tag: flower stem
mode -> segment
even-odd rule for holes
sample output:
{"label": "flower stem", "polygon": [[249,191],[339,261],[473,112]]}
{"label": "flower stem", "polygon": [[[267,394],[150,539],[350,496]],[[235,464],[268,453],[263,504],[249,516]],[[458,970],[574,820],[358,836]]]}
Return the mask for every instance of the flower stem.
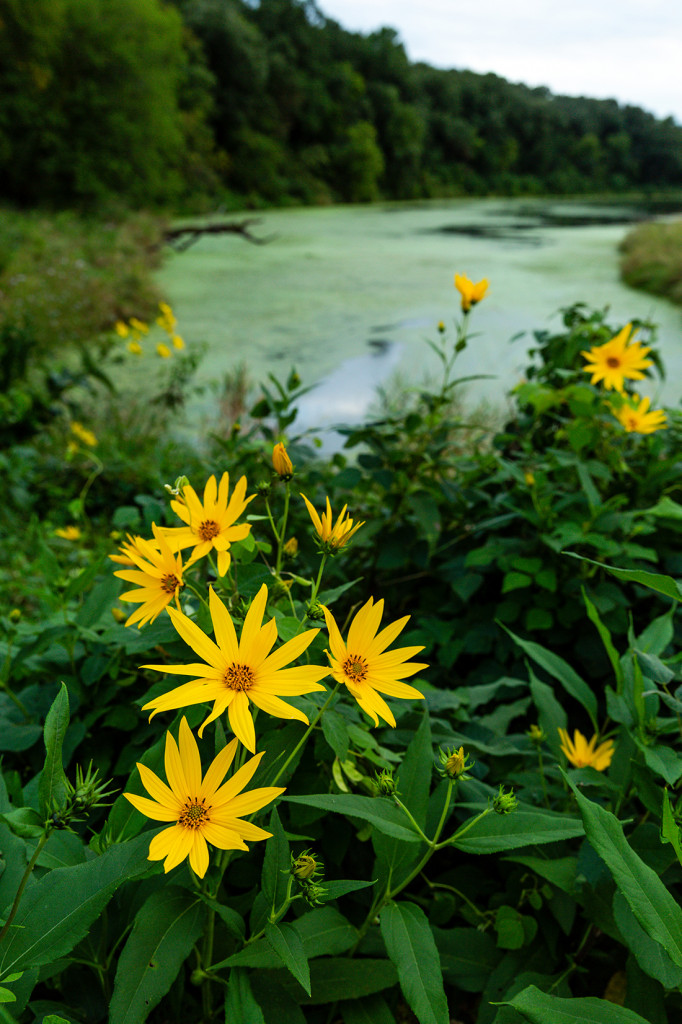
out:
{"label": "flower stem", "polygon": [[284,510],[282,516],[279,535],[277,538],[278,543],[276,565],[275,569],[277,578],[280,578],[282,560],[283,556],[286,533],[286,527],[289,509],[290,489],[290,484],[287,480],[285,487],[285,491]]}
{"label": "flower stem", "polygon": [[0,942],[2,942],[10,927],[17,912],[22,895],[38,858],[49,836],[51,829],[47,829],[42,835],[26,868],[13,902],[8,918],[0,932]]}
{"label": "flower stem", "polygon": [[317,596],[321,582],[323,572],[327,557],[326,553],[323,553],[321,560],[317,578],[313,586],[309,603],[311,608],[317,600]]}
{"label": "flower stem", "polygon": [[270,784],[271,786],[275,786],[299,750],[305,742],[336,694],[341,684],[336,682],[335,687],[330,691],[326,700],[313,719],[299,741],[294,748],[285,762],[279,770]]}

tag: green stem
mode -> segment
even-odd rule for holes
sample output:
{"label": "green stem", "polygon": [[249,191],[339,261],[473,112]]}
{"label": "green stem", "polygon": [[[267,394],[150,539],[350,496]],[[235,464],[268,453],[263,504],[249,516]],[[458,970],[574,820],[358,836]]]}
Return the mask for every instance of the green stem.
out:
{"label": "green stem", "polygon": [[43,833],[27,866],[14,899],[10,913],[0,933],[0,944],[7,933],[17,912],[22,895],[30,877],[37,860],[49,836],[51,828]]}
{"label": "green stem", "polygon": [[551,809],[547,791],[542,754],[540,747],[539,746],[537,751],[538,755],[538,760],[539,772],[543,795],[544,802],[547,809]]}
{"label": "green stem", "polygon": [[279,550],[281,546],[282,540],[282,535],[277,530],[267,497],[265,499],[265,506],[268,519]]}
{"label": "green stem", "polygon": [[324,568],[326,561],[327,555],[323,552],[317,578],[313,586],[309,603],[311,608],[314,604],[316,602],[317,596],[321,582]]}
{"label": "green stem", "polygon": [[447,840],[442,843],[438,844],[437,848],[439,849],[454,843],[457,840],[462,838],[472,827],[489,814],[493,812],[494,808],[490,806],[486,808],[475,817],[466,823],[459,829]]}
{"label": "green stem", "polygon": [[271,786],[275,786],[301,747],[303,745],[336,694],[341,684],[336,682],[335,687],[330,691],[326,700],[300,739],[283,765],[279,770],[270,784]]}
{"label": "green stem", "polygon": [[284,509],[281,520],[280,533],[278,539],[278,546],[276,564],[276,574],[278,580],[280,577],[281,567],[283,555],[286,532],[286,527],[289,509],[290,489],[290,484],[287,480],[285,487],[285,492]]}

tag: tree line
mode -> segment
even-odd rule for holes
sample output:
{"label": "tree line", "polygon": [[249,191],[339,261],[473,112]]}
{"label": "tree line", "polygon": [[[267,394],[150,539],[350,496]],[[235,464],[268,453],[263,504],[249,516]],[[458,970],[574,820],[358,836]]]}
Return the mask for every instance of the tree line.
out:
{"label": "tree line", "polygon": [[638,107],[605,100],[553,95],[548,89],[513,84],[496,75],[435,68],[409,61],[397,33],[388,27],[366,35],[348,31],[322,14],[313,0],[5,0],[0,2],[0,197],[23,205],[98,205],[118,197],[127,205],[193,206],[219,198],[228,206],[415,198],[459,195],[612,192],[674,188],[682,182],[682,129],[670,117],[662,121]]}

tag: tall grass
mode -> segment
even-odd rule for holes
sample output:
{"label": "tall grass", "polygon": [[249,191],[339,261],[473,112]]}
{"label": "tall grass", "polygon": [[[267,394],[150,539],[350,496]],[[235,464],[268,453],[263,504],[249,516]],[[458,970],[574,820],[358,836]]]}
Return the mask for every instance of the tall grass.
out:
{"label": "tall grass", "polygon": [[642,289],[682,305],[682,219],[665,223],[661,222],[643,223],[632,229],[625,237],[620,245],[621,257],[621,276],[628,286]]}

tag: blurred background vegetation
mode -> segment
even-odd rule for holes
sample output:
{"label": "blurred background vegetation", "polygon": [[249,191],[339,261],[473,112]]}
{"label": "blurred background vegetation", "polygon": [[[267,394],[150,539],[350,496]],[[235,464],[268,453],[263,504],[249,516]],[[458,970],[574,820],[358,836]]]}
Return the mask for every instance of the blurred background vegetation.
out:
{"label": "blurred background vegetation", "polygon": [[349,32],[323,15],[312,0],[171,0],[0,0],[0,178],[3,198],[16,204],[97,207],[123,205],[197,210],[220,201],[228,208],[269,204],[346,202],[482,194],[518,194],[644,191],[678,187],[682,173],[682,129],[670,118],[660,120],[640,108],[609,101],[552,95],[547,89],[512,84],[497,76],[411,64],[396,33],[387,27],[368,35]]}

